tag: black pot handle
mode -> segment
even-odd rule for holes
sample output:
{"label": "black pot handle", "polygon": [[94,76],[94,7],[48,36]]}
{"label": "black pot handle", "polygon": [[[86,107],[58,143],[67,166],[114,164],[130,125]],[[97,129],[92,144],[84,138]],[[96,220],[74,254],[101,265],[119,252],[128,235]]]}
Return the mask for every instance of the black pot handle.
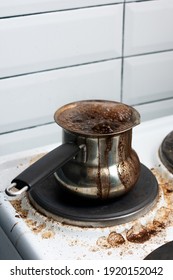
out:
{"label": "black pot handle", "polygon": [[[65,143],[48,153],[30,166],[21,173],[11,181],[11,185],[5,190],[6,194],[10,196],[17,196],[33,187],[37,183],[42,181],[54,173],[55,173],[55,171],[61,167],[76,155],[84,146],[84,145],[79,146],[73,143]],[[14,190],[13,191],[14,187],[19,191]]]}

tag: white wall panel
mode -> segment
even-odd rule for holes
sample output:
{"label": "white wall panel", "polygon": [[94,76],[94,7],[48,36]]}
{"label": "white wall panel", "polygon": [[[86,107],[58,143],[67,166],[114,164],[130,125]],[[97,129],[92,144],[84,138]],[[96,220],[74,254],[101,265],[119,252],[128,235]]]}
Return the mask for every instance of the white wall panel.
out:
{"label": "white wall panel", "polygon": [[53,116],[56,109],[62,105],[76,100],[89,99],[107,99],[120,100],[121,67],[121,59],[87,65],[63,69],[28,75],[4,79],[0,80],[0,96],[1,100],[0,105],[0,133],[11,130],[15,130],[26,127],[51,122],[53,122]]}
{"label": "white wall panel", "polygon": [[173,49],[173,0],[158,0],[156,1],[150,1],[138,2],[130,3],[126,4],[125,21],[125,31],[124,54],[125,56],[139,54],[149,52],[155,52],[157,51]]}
{"label": "white wall panel", "polygon": [[[125,0],[126,3],[131,2],[136,2],[141,1],[139,2],[144,1],[156,1],[154,0]],[[159,0],[155,0],[157,1]],[[172,1],[173,0],[171,0],[171,1]]]}
{"label": "white wall panel", "polygon": [[144,121],[151,120],[157,118],[166,116],[173,115],[173,98],[171,99],[160,101],[158,101],[151,103],[135,106],[134,106],[139,112],[141,116],[141,120],[142,122]]}
{"label": "white wall panel", "polygon": [[132,104],[136,104],[140,103],[149,102],[156,100],[164,99],[173,97],[173,51],[168,52],[158,53],[153,54],[126,58],[124,60],[123,90],[123,101]]}
{"label": "white wall panel", "polygon": [[43,14],[31,16],[20,17],[0,20],[0,36],[1,40],[0,47],[0,77],[4,77],[39,71],[84,63],[115,58],[121,56],[122,36],[122,4],[112,6],[75,10],[71,11]]}
{"label": "white wall panel", "polygon": [[78,8],[92,6],[108,4],[122,3],[125,0],[0,0],[0,17],[14,16],[19,15],[38,13],[43,12],[61,10]]}
{"label": "white wall panel", "polygon": [[[46,146],[51,144],[55,144],[54,148],[55,146],[56,148],[58,144],[62,143],[62,130],[57,124],[53,123],[54,124],[50,124],[42,126],[38,126],[33,128],[21,130],[10,133],[8,133],[0,135],[0,157],[4,155],[32,149],[39,147]],[[1,253],[0,256],[1,258]]]}
{"label": "white wall panel", "polygon": [[[136,106],[142,116],[142,120],[173,114],[173,16],[173,0],[165,0],[77,0],[0,0],[0,144],[0,154],[5,154],[55,142],[61,140],[61,130],[53,121],[53,115],[56,109],[62,105],[75,100],[90,99],[108,99],[122,101]],[[121,56],[125,54],[123,71],[121,72]],[[125,36],[123,36],[123,16],[125,16]],[[121,93],[121,78],[123,82],[123,87]],[[32,129],[24,129],[33,126],[38,126]],[[122,46],[124,42],[124,53],[122,53]],[[14,130],[14,133],[5,133]],[[125,6],[125,13],[122,12]]]}

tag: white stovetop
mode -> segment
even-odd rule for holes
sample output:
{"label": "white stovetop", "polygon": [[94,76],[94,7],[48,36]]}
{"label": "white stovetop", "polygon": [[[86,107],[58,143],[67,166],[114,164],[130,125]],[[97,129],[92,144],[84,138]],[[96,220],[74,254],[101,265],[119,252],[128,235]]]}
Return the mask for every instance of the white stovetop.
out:
{"label": "white stovetop", "polygon": [[[0,225],[19,253],[22,258],[27,259],[123,259],[142,259],[153,250],[163,244],[173,239],[173,222],[171,219],[173,211],[173,194],[170,192],[168,196],[163,196],[163,188],[160,188],[160,195],[156,206],[145,215],[138,219],[138,221],[133,221],[125,224],[102,228],[86,228],[64,225],[45,217],[37,212],[30,204],[26,195],[22,197],[17,201],[10,202],[11,198],[7,197],[4,192],[5,188],[9,185],[12,179],[36,159],[38,155],[53,149],[57,145],[53,145],[1,157],[0,158]],[[162,181],[162,186],[168,185],[172,187],[171,183],[173,178],[160,163],[158,157],[158,149],[163,139],[173,128],[173,115],[143,123],[134,129],[133,134],[133,147],[136,151],[142,163],[148,167],[157,169],[158,182]],[[127,240],[127,231],[133,226],[137,227],[140,223],[146,228],[153,223],[153,219],[157,219],[160,213],[160,221],[164,219],[165,228],[160,228],[156,234],[151,234],[150,239],[142,243],[134,243]],[[110,233],[114,235],[114,232],[119,233],[124,237],[125,243],[114,246],[109,241]]]}

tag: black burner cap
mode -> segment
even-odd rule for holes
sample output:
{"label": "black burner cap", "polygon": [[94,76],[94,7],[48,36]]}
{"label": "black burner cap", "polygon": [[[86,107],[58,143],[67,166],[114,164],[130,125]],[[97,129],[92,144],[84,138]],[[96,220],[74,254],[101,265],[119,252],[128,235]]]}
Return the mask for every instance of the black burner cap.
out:
{"label": "black burner cap", "polygon": [[173,173],[173,131],[171,132],[166,136],[161,145],[159,151],[159,155],[162,162],[168,170],[172,173]]}
{"label": "black burner cap", "polygon": [[144,259],[147,260],[173,260],[173,241],[169,242],[163,245],[152,252]]}
{"label": "black burner cap", "polygon": [[38,184],[30,190],[29,197],[34,207],[42,213],[58,221],[74,225],[98,227],[96,226],[106,226],[123,223],[136,218],[145,213],[151,208],[156,200],[158,193],[158,184],[156,178],[148,168],[141,164],[141,173],[137,183],[129,193],[119,198],[104,202],[102,201],[95,201],[78,197],[75,195],[70,193],[66,190],[64,190],[59,186],[57,181],[54,176],[52,176],[44,181],[42,184]]}

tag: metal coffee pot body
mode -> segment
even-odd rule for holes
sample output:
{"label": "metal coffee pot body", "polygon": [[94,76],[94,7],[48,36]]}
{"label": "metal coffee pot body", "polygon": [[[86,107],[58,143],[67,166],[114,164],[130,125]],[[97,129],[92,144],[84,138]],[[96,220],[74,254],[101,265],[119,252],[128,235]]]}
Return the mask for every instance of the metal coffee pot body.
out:
{"label": "metal coffee pot body", "polygon": [[140,163],[137,154],[131,147],[132,133],[132,128],[126,131],[112,136],[93,137],[89,136],[89,137],[78,135],[65,130],[63,130],[63,143],[67,143],[72,142],[84,147],[74,158],[69,161],[56,172],[56,177],[61,186],[79,195],[91,198],[107,199],[120,196],[126,193],[134,186],[138,179],[140,171]]}
{"label": "metal coffee pot body", "polygon": [[[25,170],[11,181],[11,185],[6,189],[6,193],[11,196],[19,195],[23,192],[27,191],[39,184],[50,176],[55,176],[58,182],[57,186],[67,190],[74,193],[79,196],[90,198],[105,200],[125,194],[134,186],[138,179],[140,172],[140,163],[137,154],[131,147],[132,139],[132,128],[140,123],[140,114],[133,108],[125,104],[119,102],[102,100],[85,100],[68,104],[58,109],[55,113],[54,118],[57,124],[63,128],[63,135],[62,144],[44,156]],[[14,188],[19,191],[13,191]]]}

